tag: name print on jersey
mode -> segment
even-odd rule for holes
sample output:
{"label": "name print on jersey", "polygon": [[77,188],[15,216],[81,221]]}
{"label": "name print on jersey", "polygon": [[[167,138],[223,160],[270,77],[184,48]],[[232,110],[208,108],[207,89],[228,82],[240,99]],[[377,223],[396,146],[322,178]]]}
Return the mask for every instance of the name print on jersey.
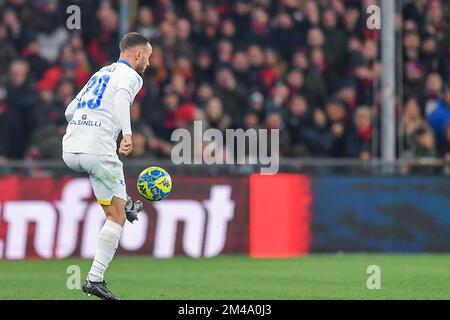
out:
{"label": "name print on jersey", "polygon": [[84,114],[82,115],[82,119],[76,120],[71,120],[69,123],[69,125],[88,126],[93,127],[101,127],[101,122],[96,120],[95,121],[91,120],[87,120],[87,116],[88,115]]}

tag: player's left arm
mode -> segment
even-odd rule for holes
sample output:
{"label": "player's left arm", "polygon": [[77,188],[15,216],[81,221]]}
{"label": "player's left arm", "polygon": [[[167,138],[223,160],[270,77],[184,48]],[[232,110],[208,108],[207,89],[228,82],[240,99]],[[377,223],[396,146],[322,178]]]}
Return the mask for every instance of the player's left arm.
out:
{"label": "player's left arm", "polygon": [[122,131],[122,135],[132,135],[130,115],[130,109],[132,102],[132,98],[129,93],[125,90],[119,89],[114,96],[114,100],[113,104],[114,108],[120,127]]}
{"label": "player's left arm", "polygon": [[130,108],[133,101],[135,97],[142,87],[142,79],[131,77],[133,78],[123,78],[119,80],[118,87],[114,99],[114,106],[116,115],[118,118],[119,123],[122,133],[123,138],[120,144],[119,153],[126,156],[131,152],[132,148],[132,141],[131,137],[132,135],[130,115]]}
{"label": "player's left arm", "polygon": [[119,89],[116,93],[114,97],[114,101],[113,105],[122,133],[123,138],[120,144],[119,153],[126,156],[131,152],[132,148],[132,143],[131,139],[132,133],[131,126],[130,113],[130,109],[132,101],[131,96],[128,91],[123,89]]}

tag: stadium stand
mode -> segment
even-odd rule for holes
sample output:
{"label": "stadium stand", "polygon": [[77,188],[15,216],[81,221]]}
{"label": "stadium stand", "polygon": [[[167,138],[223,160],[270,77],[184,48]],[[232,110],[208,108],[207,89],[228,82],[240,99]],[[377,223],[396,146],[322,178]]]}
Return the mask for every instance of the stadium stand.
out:
{"label": "stadium stand", "polygon": [[[132,108],[134,150],[132,156],[138,158],[146,157],[169,158],[171,150],[170,134],[177,127],[190,127],[195,120],[203,120],[206,125],[223,131],[227,128],[280,128],[280,157],[301,158],[315,157],[368,159],[379,155],[380,55],[380,31],[368,29],[365,24],[365,8],[375,1],[245,0],[230,1],[170,0],[138,1],[138,6],[129,12],[130,30],[141,31],[153,44],[151,67],[145,74],[145,84]],[[61,156],[61,140],[66,124],[63,111],[95,69],[117,60],[120,22],[118,1],[101,1],[11,0],[0,2],[0,159],[53,159]],[[450,63],[449,2],[436,0],[403,1],[397,12],[396,27],[399,46],[398,63],[401,94],[398,98],[398,117],[399,157],[440,157],[450,159],[450,102],[449,69]],[[71,31],[66,28],[66,7],[72,3],[79,4],[82,15],[82,29]]]}

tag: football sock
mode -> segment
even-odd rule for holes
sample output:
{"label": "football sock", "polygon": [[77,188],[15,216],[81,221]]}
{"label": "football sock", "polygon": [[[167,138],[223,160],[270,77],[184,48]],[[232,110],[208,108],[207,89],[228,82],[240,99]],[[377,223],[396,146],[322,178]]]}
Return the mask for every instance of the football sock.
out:
{"label": "football sock", "polygon": [[103,281],[103,276],[117,249],[121,234],[122,230],[122,226],[119,224],[110,220],[106,220],[106,221],[98,236],[98,239],[96,251],[93,263],[88,275],[88,280],[92,282],[99,282]]}

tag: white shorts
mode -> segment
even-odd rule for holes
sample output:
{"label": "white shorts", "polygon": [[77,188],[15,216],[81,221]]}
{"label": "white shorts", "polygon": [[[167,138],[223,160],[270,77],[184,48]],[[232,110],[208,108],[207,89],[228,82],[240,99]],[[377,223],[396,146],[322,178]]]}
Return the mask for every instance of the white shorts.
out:
{"label": "white shorts", "polygon": [[107,155],[100,155],[81,153],[73,153],[63,152],[63,159],[69,168],[77,172],[87,173],[89,176],[93,190],[98,202],[102,205],[110,205],[113,196],[120,198],[126,201],[127,200],[127,196],[122,163],[117,156]]}

